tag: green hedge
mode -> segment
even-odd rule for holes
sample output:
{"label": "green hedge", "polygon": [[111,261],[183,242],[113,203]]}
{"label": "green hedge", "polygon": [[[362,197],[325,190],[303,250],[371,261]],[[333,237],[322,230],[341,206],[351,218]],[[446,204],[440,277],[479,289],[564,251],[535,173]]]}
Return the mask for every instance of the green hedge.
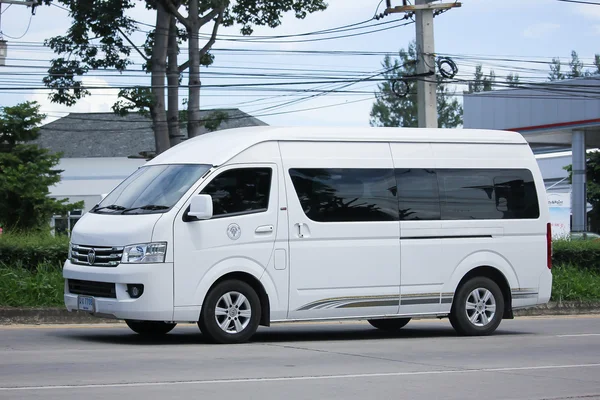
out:
{"label": "green hedge", "polygon": [[68,256],[68,252],[69,238],[65,236],[58,236],[54,237],[48,234],[5,234],[0,235],[0,264],[13,267],[18,266],[27,269],[36,270],[39,264],[43,264],[53,266],[62,266]]}
{"label": "green hedge", "polygon": [[574,241],[561,240],[553,242],[553,264],[568,264],[577,266],[577,268],[587,270],[594,270],[600,272],[600,241]]}
{"label": "green hedge", "polygon": [[[67,257],[69,240],[66,236],[54,237],[48,234],[2,234],[0,238],[0,263],[9,266],[20,266],[28,269],[35,270],[39,264],[44,264],[62,266]],[[579,268],[600,271],[600,241],[572,241],[560,240],[553,243],[553,263],[575,265]]]}

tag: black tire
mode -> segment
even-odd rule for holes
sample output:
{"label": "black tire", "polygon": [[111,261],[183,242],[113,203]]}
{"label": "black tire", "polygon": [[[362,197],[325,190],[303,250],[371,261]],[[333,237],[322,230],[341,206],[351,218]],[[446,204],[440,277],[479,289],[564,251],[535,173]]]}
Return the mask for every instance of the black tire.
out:
{"label": "black tire", "polygon": [[[491,334],[497,329],[503,317],[504,309],[504,298],[502,292],[497,284],[489,278],[483,277],[475,277],[463,284],[458,290],[455,297],[449,317],[451,324],[458,334],[466,336],[482,336]],[[481,303],[474,301],[470,303],[476,304],[478,308],[467,310],[467,300],[476,300],[473,294],[478,288]],[[484,303],[481,295],[485,295],[486,291],[493,296]],[[491,302],[495,303],[495,311],[490,310]],[[474,322],[469,318],[473,316]]]}
{"label": "black tire", "polygon": [[165,335],[175,328],[176,323],[168,323],[161,321],[148,321],[126,320],[125,322],[131,330],[143,336],[148,337],[157,337]]}
{"label": "black tire", "polygon": [[[228,280],[218,283],[208,294],[203,305],[198,325],[203,334],[212,342],[223,344],[233,344],[246,342],[252,337],[258,328],[261,317],[261,306],[259,297],[253,288],[245,282],[237,280]],[[247,300],[236,309],[236,304],[240,298],[239,293]],[[228,293],[232,306],[226,308],[227,304],[225,297]],[[221,310],[221,314],[217,315],[217,305]],[[226,314],[222,315],[223,309],[227,310]],[[229,328],[221,328],[221,324]]]}
{"label": "black tire", "polygon": [[395,318],[391,319],[372,319],[367,321],[374,327],[381,330],[388,331],[392,332],[397,331],[407,325],[411,318]]}

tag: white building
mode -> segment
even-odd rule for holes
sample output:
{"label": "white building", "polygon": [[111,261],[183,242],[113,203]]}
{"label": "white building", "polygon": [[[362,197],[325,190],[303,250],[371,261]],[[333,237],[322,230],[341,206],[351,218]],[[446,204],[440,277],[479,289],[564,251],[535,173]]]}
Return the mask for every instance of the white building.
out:
{"label": "white building", "polygon": [[[70,202],[84,201],[84,208],[74,213],[67,219],[56,215],[51,223],[59,231],[68,231],[77,219],[101,200],[103,194],[107,194],[129,175],[146,162],[146,158],[141,154],[151,154],[155,152],[155,144],[151,120],[137,113],[122,117],[112,113],[72,113],[60,119],[42,126],[40,136],[34,143],[55,153],[63,153],[57,169],[63,170],[60,182],[50,188],[50,196],[59,199],[68,198]],[[220,110],[227,113],[229,118],[221,123],[218,130],[247,126],[259,126],[267,124],[237,109]],[[206,118],[213,110],[202,111],[201,117]],[[181,130],[182,135],[186,133],[185,125]],[[202,127],[202,134],[207,130]]]}

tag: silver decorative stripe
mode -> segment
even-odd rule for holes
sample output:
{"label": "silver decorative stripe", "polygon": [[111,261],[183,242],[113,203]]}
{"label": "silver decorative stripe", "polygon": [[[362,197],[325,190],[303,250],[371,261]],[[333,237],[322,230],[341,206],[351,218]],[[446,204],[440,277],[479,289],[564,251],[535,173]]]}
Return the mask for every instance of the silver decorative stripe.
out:
{"label": "silver decorative stripe", "polygon": [[421,294],[414,294],[404,295],[400,298],[397,296],[375,296],[353,297],[345,297],[324,299],[309,303],[297,309],[297,311],[318,310],[340,308],[354,308],[395,306],[404,305],[448,304],[452,302],[453,297],[453,293],[445,293],[441,295],[438,293],[425,293]]}
{"label": "silver decorative stripe", "polygon": [[511,291],[511,295],[513,299],[518,299],[533,298],[537,297],[539,293],[538,293],[537,289],[533,288],[523,288],[519,289],[512,289]]}
{"label": "silver decorative stripe", "polygon": [[399,296],[366,296],[362,297],[345,297],[325,299],[313,302],[305,305],[297,309],[297,311],[316,310],[321,309],[344,308],[370,307],[395,306],[399,304]]}

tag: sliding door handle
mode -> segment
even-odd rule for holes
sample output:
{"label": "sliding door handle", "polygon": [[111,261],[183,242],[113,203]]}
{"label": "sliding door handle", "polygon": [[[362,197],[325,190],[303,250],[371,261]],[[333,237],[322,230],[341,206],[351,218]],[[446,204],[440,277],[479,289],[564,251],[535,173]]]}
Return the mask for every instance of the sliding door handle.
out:
{"label": "sliding door handle", "polygon": [[260,227],[256,228],[255,233],[260,234],[268,233],[272,233],[274,230],[274,229],[273,225],[265,225],[263,226],[258,226]]}

